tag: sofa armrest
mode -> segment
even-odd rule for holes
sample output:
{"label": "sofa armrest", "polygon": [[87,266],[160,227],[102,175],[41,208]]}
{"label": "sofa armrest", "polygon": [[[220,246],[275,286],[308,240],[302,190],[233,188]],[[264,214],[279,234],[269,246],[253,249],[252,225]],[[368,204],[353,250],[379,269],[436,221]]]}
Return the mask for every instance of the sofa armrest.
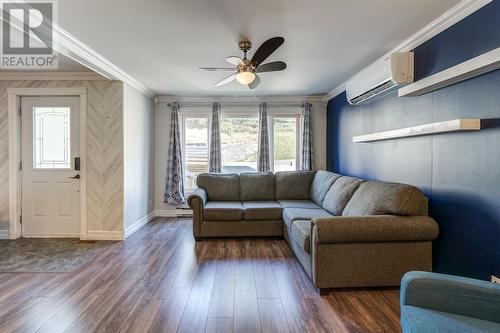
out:
{"label": "sofa armrest", "polygon": [[461,277],[427,272],[409,272],[403,276],[401,283],[401,306],[414,306],[476,318],[496,322],[500,322],[500,285],[484,281]]}
{"label": "sofa armrest", "polygon": [[[190,208],[195,209],[195,205],[200,204],[201,204],[201,208],[206,204],[207,200],[207,194],[205,190],[201,188],[197,188],[188,198],[188,204]],[[196,200],[200,200],[197,203]]]}
{"label": "sofa armrest", "polygon": [[201,224],[203,220],[203,208],[207,201],[207,194],[205,190],[201,188],[197,188],[188,198],[187,202],[188,202],[189,207],[193,209],[193,235],[196,239],[200,239],[201,235]]}
{"label": "sofa armrest", "polygon": [[371,216],[347,217],[342,216],[323,218],[316,218],[312,219],[311,228],[312,239],[321,244],[338,243],[373,242],[390,242],[413,241],[430,241],[435,239],[439,233],[439,229],[437,223],[431,218],[427,216],[406,216],[384,215],[375,215]]}

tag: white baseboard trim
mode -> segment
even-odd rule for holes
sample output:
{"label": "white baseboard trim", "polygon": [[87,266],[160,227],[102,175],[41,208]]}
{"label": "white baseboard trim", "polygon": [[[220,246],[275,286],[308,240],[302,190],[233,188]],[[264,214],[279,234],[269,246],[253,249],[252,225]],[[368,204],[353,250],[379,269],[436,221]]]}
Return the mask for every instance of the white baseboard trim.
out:
{"label": "white baseboard trim", "polygon": [[[192,214],[192,210],[179,210],[174,209],[170,210],[155,210],[125,229],[125,232],[121,231],[109,231],[91,230],[87,231],[87,234],[71,235],[24,235],[27,237],[40,238],[42,237],[47,238],[66,237],[71,238],[75,237],[84,240],[124,240],[130,236],[142,227],[157,217],[180,217],[180,216]],[[9,230],[0,230],[0,239],[15,239],[14,235],[9,234]],[[179,214],[180,211],[184,214]]]}
{"label": "white baseboard trim", "polygon": [[124,240],[124,232],[122,231],[94,231],[90,230],[88,231],[87,232],[87,240]]}
{"label": "white baseboard trim", "polygon": [[37,234],[23,233],[22,236],[24,238],[79,238],[80,234]]}
{"label": "white baseboard trim", "polygon": [[125,239],[129,237],[143,226],[155,218],[156,215],[154,210],[147,215],[134,223],[130,226],[125,228]]}

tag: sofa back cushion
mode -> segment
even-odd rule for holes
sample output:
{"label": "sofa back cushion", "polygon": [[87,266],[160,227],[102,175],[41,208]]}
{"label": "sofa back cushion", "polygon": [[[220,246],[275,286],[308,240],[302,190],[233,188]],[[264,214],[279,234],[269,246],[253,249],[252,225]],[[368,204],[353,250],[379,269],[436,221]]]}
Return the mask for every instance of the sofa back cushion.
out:
{"label": "sofa back cushion", "polygon": [[346,176],[342,176],[335,180],[325,196],[322,204],[322,208],[326,210],[333,215],[340,216],[351,198],[356,191],[360,185],[364,180],[357,178]]}
{"label": "sofa back cushion", "polygon": [[315,202],[317,205],[321,206],[326,194],[334,182],[334,181],[338,179],[341,175],[334,173],[320,170],[316,172],[313,181],[311,185],[310,194],[311,200]]}
{"label": "sofa back cushion", "polygon": [[206,173],[202,173],[197,178],[197,186],[204,189],[207,193],[208,201],[240,201],[240,183],[238,174],[224,174]]}
{"label": "sofa back cushion", "polygon": [[274,177],[273,173],[269,172],[270,173],[244,173],[240,174],[240,193],[241,201],[260,201],[275,200],[275,184]]}
{"label": "sofa back cushion", "polygon": [[310,190],[311,184],[315,174],[315,171],[286,171],[275,173],[275,183],[276,199],[281,200],[285,200],[290,199],[301,200],[310,199]]}
{"label": "sofa back cushion", "polygon": [[372,181],[368,181],[361,184],[347,205],[342,214],[344,216],[384,215],[400,215],[404,216],[421,215],[423,211],[423,207],[426,207],[427,201],[423,193],[417,188],[413,186],[404,184]]}

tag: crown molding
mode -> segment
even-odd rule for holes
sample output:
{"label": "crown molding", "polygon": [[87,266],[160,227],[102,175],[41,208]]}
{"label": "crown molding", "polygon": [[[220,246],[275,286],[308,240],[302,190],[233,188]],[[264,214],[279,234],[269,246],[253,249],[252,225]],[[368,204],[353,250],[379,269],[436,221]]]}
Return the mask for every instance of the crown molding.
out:
{"label": "crown molding", "polygon": [[[380,59],[384,58],[393,53],[400,52],[406,52],[411,51],[437,35],[481,8],[493,0],[464,0],[459,3],[450,9],[426,26],[405,40],[386,54],[379,58]],[[328,100],[341,94],[345,89],[345,82],[342,83],[326,95]]]}
{"label": "crown molding", "polygon": [[327,102],[331,99],[339,95],[346,90],[345,83],[346,82],[343,82],[325,96],[326,102]]}
{"label": "crown molding", "polygon": [[95,72],[109,79],[122,81],[146,95],[153,98],[157,95],[154,92],[120,68],[92,49],[87,45],[70,34],[59,26],[57,25],[53,25],[54,43],[53,48],[58,52],[81,64]]}
{"label": "crown molding", "polygon": [[8,81],[22,80],[31,81],[55,81],[53,80],[62,81],[83,81],[104,80],[108,79],[94,72],[54,72],[48,71],[44,72],[22,71],[16,72],[0,72],[0,80],[3,81],[9,80]]}
{"label": "crown molding", "polygon": [[[44,25],[40,27],[39,32],[48,36],[52,35],[53,44],[52,48],[59,53],[64,55],[71,59],[108,79],[121,81],[136,89],[149,97],[153,98],[157,95],[150,89],[94,50],[84,43],[63,29],[56,23],[52,21],[52,29]],[[19,29],[17,25],[12,26]],[[30,6],[30,4],[25,5]]]}
{"label": "crown molding", "polygon": [[206,104],[216,102],[223,104],[256,104],[264,102],[275,104],[287,104],[294,103],[294,104],[306,102],[316,102],[325,103],[325,96],[323,95],[290,96],[260,96],[250,97],[244,96],[240,97],[220,96],[199,97],[195,96],[176,96],[165,95],[155,98],[155,103],[173,103],[171,102],[194,104]]}

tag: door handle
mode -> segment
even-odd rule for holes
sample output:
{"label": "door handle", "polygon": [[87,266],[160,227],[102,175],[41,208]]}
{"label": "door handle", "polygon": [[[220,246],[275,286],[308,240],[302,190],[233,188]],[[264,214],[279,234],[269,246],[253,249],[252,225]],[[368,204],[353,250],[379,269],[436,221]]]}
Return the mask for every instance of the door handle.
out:
{"label": "door handle", "polygon": [[78,174],[72,177],[68,177],[68,178],[73,179],[80,179],[80,175]]}

